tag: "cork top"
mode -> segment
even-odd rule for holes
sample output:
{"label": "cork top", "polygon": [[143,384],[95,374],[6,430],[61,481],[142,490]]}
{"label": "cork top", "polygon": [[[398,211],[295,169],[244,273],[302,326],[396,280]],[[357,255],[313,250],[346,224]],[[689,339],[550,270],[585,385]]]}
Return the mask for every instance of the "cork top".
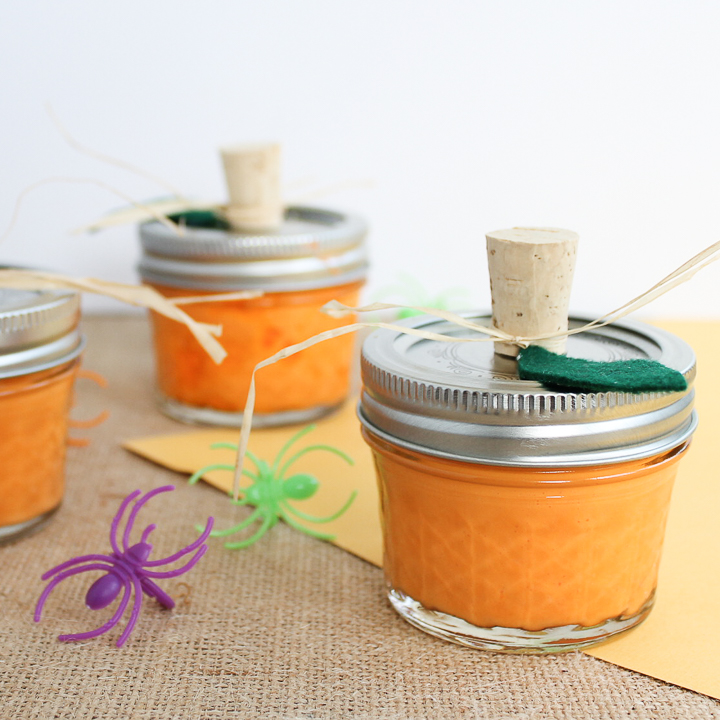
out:
{"label": "cork top", "polygon": [[489,238],[506,241],[537,244],[575,242],[579,241],[579,235],[573,231],[557,228],[514,227],[516,228],[505,229],[489,232],[485,235]]}
{"label": "cork top", "polygon": [[[536,343],[555,353],[564,353],[566,345],[564,334],[567,330],[568,310],[579,236],[573,231],[556,228],[516,228],[487,232],[487,249],[493,312],[493,326],[513,336],[529,338],[549,337]],[[495,348],[497,353],[514,358],[518,351],[517,345],[497,341]]]}
{"label": "cork top", "polygon": [[229,199],[226,215],[233,229],[240,232],[271,231],[281,226],[283,217],[283,204],[281,194],[280,169],[281,149],[279,143],[250,143],[224,147],[220,150],[226,177]]}

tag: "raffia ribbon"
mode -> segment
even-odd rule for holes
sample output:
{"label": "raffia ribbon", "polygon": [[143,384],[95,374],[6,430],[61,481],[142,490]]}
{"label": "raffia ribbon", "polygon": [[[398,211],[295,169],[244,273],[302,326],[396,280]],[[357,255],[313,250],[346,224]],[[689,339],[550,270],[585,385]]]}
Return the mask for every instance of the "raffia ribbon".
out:
{"label": "raffia ribbon", "polygon": [[221,363],[228,354],[216,338],[222,335],[222,327],[199,322],[190,317],[179,305],[202,302],[214,302],[224,300],[249,299],[263,294],[258,291],[246,291],[195,297],[166,298],[149,286],[135,286],[89,278],[77,278],[49,272],[8,269],[2,269],[0,273],[0,287],[28,290],[62,289],[93,293],[112,298],[131,305],[147,308],[185,325],[202,347],[217,364]]}

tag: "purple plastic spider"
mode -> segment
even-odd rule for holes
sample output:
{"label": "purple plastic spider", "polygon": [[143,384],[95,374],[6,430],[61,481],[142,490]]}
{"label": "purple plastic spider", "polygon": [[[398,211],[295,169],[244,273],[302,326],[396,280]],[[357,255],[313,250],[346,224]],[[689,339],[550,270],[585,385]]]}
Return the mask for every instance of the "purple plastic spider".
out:
{"label": "purple plastic spider", "polygon": [[[34,615],[35,622],[39,622],[44,604],[53,589],[66,578],[84,572],[102,570],[107,572],[92,584],[86,595],[86,605],[93,610],[105,608],[115,600],[123,588],[124,592],[113,617],[99,628],[85,632],[58,636],[59,641],[78,641],[96,637],[112,629],[122,618],[134,590],[135,594],[130,620],[117,641],[117,647],[121,647],[134,629],[141,607],[143,593],[155,598],[163,607],[170,609],[175,605],[174,600],[151,579],[175,577],[189,571],[207,551],[208,546],[203,544],[210,534],[213,524],[213,517],[208,518],[207,524],[200,537],[191,544],[170,556],[158,560],[148,561],[153,548],[147,539],[157,525],[151,524],[144,529],[139,543],[130,546],[129,540],[137,514],[142,507],[155,495],[174,490],[174,486],[168,485],[150,491],[141,497],[142,491],[136,490],[124,499],[112,522],[110,532],[110,542],[113,552],[109,555],[94,554],[77,557],[61,564],[48,571],[42,576],[43,580],[52,579],[39,598]],[[183,566],[174,570],[160,572],[150,569],[174,562],[196,550],[192,558]],[[122,550],[117,540],[118,529],[125,511],[134,500],[122,537]]]}

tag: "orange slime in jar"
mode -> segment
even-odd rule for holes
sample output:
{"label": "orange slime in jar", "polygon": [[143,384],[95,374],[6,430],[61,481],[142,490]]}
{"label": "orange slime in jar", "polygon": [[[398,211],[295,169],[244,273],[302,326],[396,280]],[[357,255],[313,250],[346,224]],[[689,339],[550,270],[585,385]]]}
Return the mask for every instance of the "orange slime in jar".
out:
{"label": "orange slime in jar", "polygon": [[380,488],[384,529],[385,569],[388,584],[428,609],[443,612],[482,628],[519,628],[530,632],[570,625],[590,627],[611,619],[633,617],[651,605],[654,594],[669,503],[678,462],[687,444],[651,458],[601,466],[550,468],[492,466],[439,458],[404,449],[362,430],[374,452]]}
{"label": "orange slime in jar", "polygon": [[[373,452],[380,489],[388,598],[401,617],[426,632],[472,647],[510,652],[553,653],[592,645],[635,626],[647,617],[653,605],[667,515],[677,467],[697,424],[694,402],[695,355],[681,339],[651,326],[625,321],[568,338],[568,355],[603,362],[620,358],[652,357],[683,374],[688,384],[684,391],[631,393],[614,390],[550,389],[533,380],[519,378],[515,361],[497,354],[489,343],[467,342],[473,335],[428,315],[404,321],[407,328],[452,335],[463,342],[439,342],[381,328],[366,338],[362,351],[363,392],[358,410],[365,438]],[[464,316],[482,325],[493,321],[490,315],[479,313]]]}
{"label": "orange slime in jar", "polygon": [[[187,405],[231,412],[243,411],[254,365],[284,348],[321,332],[349,324],[353,318],[336,320],[320,312],[322,306],[334,298],[348,305],[357,305],[361,281],[342,286],[300,291],[268,293],[258,298],[236,301],[225,301],[184,306],[189,315],[201,322],[223,325],[222,343],[229,354],[222,364],[216,365],[199,346],[184,326],[152,313],[159,389],[165,396]],[[348,395],[354,338],[348,335],[308,349],[262,370],[256,377],[257,395],[255,410],[258,415],[320,407],[334,407]],[[152,284],[158,291],[169,297],[188,296],[187,290]]]}
{"label": "orange slime in jar", "polygon": [[64,487],[64,463],[69,410],[71,405],[73,383],[78,369],[79,359],[53,368],[13,377],[0,379],[0,452],[2,456],[2,469],[0,473],[0,539],[3,528],[24,523],[54,510],[61,503]]}

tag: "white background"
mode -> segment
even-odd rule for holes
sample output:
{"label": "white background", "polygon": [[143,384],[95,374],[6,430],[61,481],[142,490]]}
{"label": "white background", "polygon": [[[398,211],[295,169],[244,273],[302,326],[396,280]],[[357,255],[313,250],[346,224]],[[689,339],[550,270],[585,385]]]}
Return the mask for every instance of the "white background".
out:
{"label": "white background", "polygon": [[[10,219],[17,196],[27,186],[46,177],[96,178],[142,200],[165,192],[143,178],[85,157],[68,146],[43,109],[48,101],[69,131],[85,144],[165,177],[191,196],[225,198],[218,145],[268,139],[283,142],[287,199],[300,199],[305,191],[347,181],[372,181],[372,186],[334,192],[314,202],[363,214],[371,223],[372,276],[368,297],[395,283],[401,270],[421,280],[431,296],[447,288],[465,288],[470,295],[463,305],[489,305],[483,232],[513,225],[550,225],[577,230],[582,237],[572,304],[576,311],[604,312],[635,296],[705,245],[720,240],[720,2],[440,0],[219,0],[190,1],[5,0],[0,17],[0,234]],[[32,264],[71,273],[133,282],[139,250],[133,227],[87,236],[71,236],[68,231],[123,203],[98,186],[45,185],[27,196],[12,233],[0,243],[0,262]],[[654,305],[646,316],[720,316],[720,262]],[[94,299],[88,308],[121,309],[108,301]]]}

